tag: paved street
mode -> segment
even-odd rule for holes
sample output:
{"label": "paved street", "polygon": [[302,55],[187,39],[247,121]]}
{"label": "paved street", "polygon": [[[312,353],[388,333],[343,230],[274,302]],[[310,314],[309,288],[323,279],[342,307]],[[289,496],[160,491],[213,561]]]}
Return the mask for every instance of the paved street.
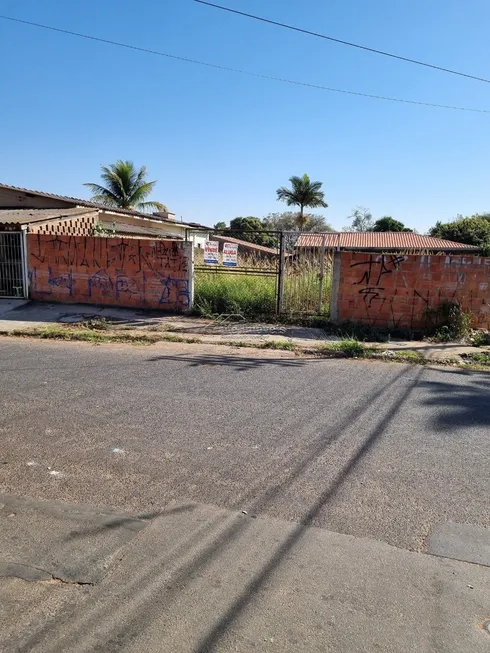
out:
{"label": "paved street", "polygon": [[[201,346],[127,347],[27,341],[0,341],[0,362],[2,455],[7,464],[1,467],[3,491],[38,497],[107,505],[131,511],[147,511],[176,499],[192,500],[314,524],[339,532],[372,537],[409,550],[423,550],[429,530],[435,523],[452,521],[490,526],[490,514],[487,509],[490,462],[489,429],[490,375],[368,362],[308,360],[292,356],[249,357],[210,348],[203,355]],[[62,477],[52,476],[48,471],[58,471]]]}
{"label": "paved street", "polygon": [[[10,620],[30,587],[52,617],[60,608],[89,601],[86,618],[99,622],[106,648],[88,640],[70,641],[66,631],[50,632],[51,645],[40,635],[32,640],[33,624],[46,620],[46,614],[29,619],[21,634],[10,631],[10,650],[63,651],[161,650],[190,651],[359,651],[468,653],[488,649],[490,637],[479,627],[488,615],[490,573],[487,568],[425,555],[430,534],[439,525],[454,522],[488,528],[489,428],[490,376],[482,373],[369,362],[307,359],[284,352],[248,354],[209,346],[169,344],[149,347],[97,346],[74,343],[0,340],[0,382],[1,490],[7,494],[113,508],[150,522],[124,549],[125,556],[96,587],[46,585],[11,578],[4,581],[12,597]],[[149,624],[136,626],[130,619],[147,603],[160,607]],[[172,576],[174,566],[197,554],[201,564],[187,566],[192,582]],[[422,640],[411,633],[392,632],[397,618],[414,630],[422,623]],[[213,558],[214,574],[200,566],[231,537],[233,545]],[[124,614],[105,621],[94,607],[103,601],[107,616],[125,602]],[[180,591],[180,607],[167,608],[161,592]],[[260,603],[269,588],[278,603],[270,616]],[[133,576],[138,605],[132,607],[125,583]],[[150,648],[173,632],[180,645]],[[284,630],[294,614],[300,626]],[[216,615],[222,615],[213,628],[205,629]],[[220,583],[238,585],[219,592]]]}

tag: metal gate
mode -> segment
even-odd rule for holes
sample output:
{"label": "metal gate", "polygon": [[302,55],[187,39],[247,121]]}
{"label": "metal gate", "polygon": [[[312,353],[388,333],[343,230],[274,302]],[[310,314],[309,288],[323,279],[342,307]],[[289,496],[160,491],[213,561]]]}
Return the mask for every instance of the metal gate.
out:
{"label": "metal gate", "polygon": [[313,315],[329,316],[330,306],[333,266],[334,250],[332,246],[333,233],[291,232],[283,232],[281,240],[281,262],[279,312],[286,314]]}
{"label": "metal gate", "polygon": [[194,244],[194,301],[196,308],[205,314],[212,315],[238,315],[249,318],[273,316],[278,313],[281,232],[262,231],[211,230],[205,233],[194,232],[190,237]]}
{"label": "metal gate", "polygon": [[194,244],[195,306],[202,312],[215,315],[234,314],[250,317],[270,316],[280,314],[304,316],[329,316],[335,237],[332,233],[252,231],[211,231],[202,233],[194,232],[190,237]]}
{"label": "metal gate", "polygon": [[23,298],[27,297],[27,276],[25,250],[24,232],[0,232],[0,298]]}

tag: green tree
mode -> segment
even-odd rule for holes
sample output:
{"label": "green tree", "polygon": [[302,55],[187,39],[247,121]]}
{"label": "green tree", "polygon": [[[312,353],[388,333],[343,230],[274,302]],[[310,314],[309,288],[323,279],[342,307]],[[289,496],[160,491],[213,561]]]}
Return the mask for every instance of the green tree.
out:
{"label": "green tree", "polygon": [[389,216],[384,216],[376,221],[372,227],[371,226],[371,231],[376,232],[412,232],[412,230],[408,228],[401,222]]}
{"label": "green tree", "polygon": [[94,183],[84,183],[92,192],[92,201],[112,207],[137,210],[146,212],[153,211],[166,211],[165,205],[155,201],[147,201],[147,197],[153,192],[156,181],[148,181],[146,167],[136,168],[132,161],[125,161],[119,160],[107,166],[101,166],[101,177],[106,186]]}
{"label": "green tree", "polygon": [[368,208],[363,206],[359,206],[352,210],[352,214],[347,218],[352,221],[351,226],[343,229],[345,231],[366,232],[372,230],[374,223],[372,214]]}
{"label": "green tree", "polygon": [[[262,222],[264,229],[272,231],[293,231],[298,230],[298,226],[297,213],[290,211],[285,212],[269,214],[263,218]],[[313,214],[306,214],[307,221],[304,230],[312,232],[322,232],[333,231],[332,226],[326,221],[325,216]]]}
{"label": "green tree", "polygon": [[229,230],[239,232],[230,234],[233,237],[260,245],[271,247],[276,247],[277,241],[271,234],[267,234],[259,218],[251,216],[246,217],[237,217],[231,220]]}
{"label": "green tree", "polygon": [[466,244],[480,247],[485,254],[490,254],[490,214],[477,214],[471,217],[461,218],[445,223],[438,221],[435,226],[429,230],[429,235],[436,237]]}
{"label": "green tree", "polygon": [[227,225],[226,222],[222,221],[220,221],[216,223],[213,228],[218,231],[227,229]]}
{"label": "green tree", "polygon": [[320,207],[327,208],[328,204],[324,200],[324,192],[321,191],[322,183],[317,181],[312,182],[306,173],[302,177],[292,176],[289,180],[291,184],[291,188],[282,187],[276,190],[278,201],[284,201],[289,206],[299,206],[300,210],[297,219],[297,224],[300,229],[304,229],[307,223],[307,217],[304,212],[305,207],[316,208]]}

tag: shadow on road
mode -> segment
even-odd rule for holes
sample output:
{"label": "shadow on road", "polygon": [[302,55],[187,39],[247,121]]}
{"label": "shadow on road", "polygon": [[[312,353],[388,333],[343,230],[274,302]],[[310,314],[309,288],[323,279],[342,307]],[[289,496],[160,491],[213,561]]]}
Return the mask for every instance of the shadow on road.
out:
{"label": "shadow on road", "polygon": [[[487,372],[452,371],[442,369],[437,371],[450,376],[440,381],[423,381],[418,385],[426,390],[427,395],[423,403],[436,409],[434,421],[434,425],[441,430],[453,430],[478,426],[490,427],[490,377]],[[451,382],[451,375],[462,375],[469,377],[469,384],[460,384],[458,377],[455,382]]]}
{"label": "shadow on road", "polygon": [[187,362],[191,367],[214,366],[224,366],[232,368],[238,371],[246,371],[258,368],[267,365],[274,365],[282,367],[300,367],[315,362],[326,362],[327,359],[317,358],[283,358],[265,357],[261,358],[230,355],[216,355],[212,354],[192,355],[183,354],[181,355],[164,355],[158,356],[148,359],[149,362],[170,361]]}
{"label": "shadow on road", "polygon": [[[418,368],[408,384],[398,385],[397,381],[407,373],[404,365],[396,376],[392,376],[348,413],[341,416],[337,425],[329,427],[328,434],[322,433],[311,443],[307,455],[300,459],[289,461],[287,478],[269,485],[270,479],[260,482],[259,488],[250,488],[250,494],[256,498],[248,506],[249,511],[266,508],[269,502],[297,479],[328,450],[329,446],[354,424],[358,424],[360,430],[366,412],[377,402],[381,415],[370,429],[362,443],[326,486],[318,489],[318,497],[288,537],[277,547],[261,570],[247,583],[240,594],[214,622],[194,651],[200,653],[213,651],[226,631],[242,613],[254,597],[299,541],[318,515],[329,503],[364,457],[385,434],[393,418],[404,404],[424,373],[423,368]],[[96,605],[69,616],[69,632],[44,650],[54,653],[61,653],[73,647],[86,632],[96,632],[106,624],[106,638],[97,641],[97,650],[110,651],[120,647],[131,651],[135,640],[155,618],[151,604],[164,592],[166,606],[178,599],[184,586],[234,544],[250,528],[251,520],[239,519],[223,529],[223,522],[207,524],[200,528],[180,547],[167,556],[162,570],[162,559],[156,556],[155,561],[131,575],[123,591],[134,599],[130,619],[115,619],[121,624],[114,629],[113,619],[122,608],[120,599],[116,597],[106,602],[96,601]],[[159,357],[153,360],[172,359],[182,361],[189,357],[191,364],[198,365],[209,360],[219,359],[217,364],[239,365],[243,362],[241,358],[224,356],[204,356],[180,357]],[[41,641],[46,645],[51,630],[59,631],[60,621],[47,622],[19,651],[30,651],[33,645]],[[203,542],[204,536],[215,533],[210,543],[201,547],[190,563],[183,560],[197,543]],[[304,360],[272,359],[276,364],[304,364]],[[390,402],[382,397],[393,387],[397,387],[395,400]],[[177,565],[176,571],[165,580],[164,571],[174,561]],[[263,359],[260,364],[271,364],[271,359]],[[250,359],[250,365],[256,366],[256,359]]]}

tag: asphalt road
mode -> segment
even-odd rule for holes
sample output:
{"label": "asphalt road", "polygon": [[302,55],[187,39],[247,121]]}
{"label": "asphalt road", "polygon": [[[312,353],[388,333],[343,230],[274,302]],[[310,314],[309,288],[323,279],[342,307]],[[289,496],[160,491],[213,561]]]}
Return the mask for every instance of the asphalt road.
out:
{"label": "asphalt road", "polygon": [[129,511],[152,512],[168,505],[171,500],[188,500],[246,511],[251,515],[267,515],[352,535],[374,538],[405,549],[424,551],[433,526],[450,521],[489,526],[488,481],[490,474],[490,376],[482,373],[369,362],[301,359],[286,353],[252,357],[210,347],[166,345],[143,347],[11,340],[0,340],[0,489],[6,493],[110,506]]}

